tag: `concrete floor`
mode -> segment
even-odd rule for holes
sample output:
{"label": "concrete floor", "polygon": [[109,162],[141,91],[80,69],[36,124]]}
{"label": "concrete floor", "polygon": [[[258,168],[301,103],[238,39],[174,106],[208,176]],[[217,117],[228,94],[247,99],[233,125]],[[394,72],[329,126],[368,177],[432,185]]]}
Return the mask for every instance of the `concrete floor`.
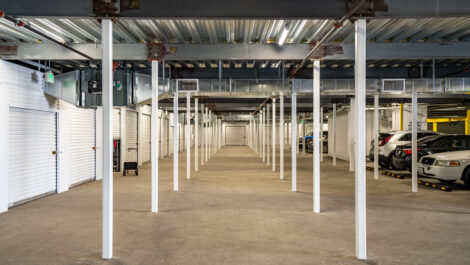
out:
{"label": "concrete floor", "polygon": [[0,214],[0,264],[166,264],[408,264],[470,264],[470,191],[459,190],[448,193],[436,190],[421,188],[417,194],[411,193],[410,181],[381,176],[379,181],[374,180],[371,172],[367,172],[368,262],[355,260],[354,199],[354,174],[349,172],[348,162],[338,161],[338,167],[332,167],[329,157],[322,163],[321,190],[321,214],[312,213],[312,158],[309,153],[298,157],[298,193],[290,192],[290,156],[286,153],[286,181],[279,180],[279,172],[274,173],[246,147],[224,147],[188,181],[185,177],[185,151],[180,156],[180,192],[172,192],[172,157],[160,161],[160,213],[150,214],[150,164],[142,166],[139,177],[115,175],[115,202],[114,259],[107,262],[101,259],[101,182],[91,182],[74,188],[67,192],[54,195],[10,209],[7,213]]}

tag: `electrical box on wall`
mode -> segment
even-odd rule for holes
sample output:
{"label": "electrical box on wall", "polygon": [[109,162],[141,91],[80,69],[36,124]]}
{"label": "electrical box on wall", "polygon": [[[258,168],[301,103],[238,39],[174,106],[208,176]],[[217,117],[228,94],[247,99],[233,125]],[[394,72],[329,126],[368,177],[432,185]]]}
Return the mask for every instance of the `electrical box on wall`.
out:
{"label": "electrical box on wall", "polygon": [[91,93],[100,93],[102,92],[102,88],[101,83],[100,81],[93,80],[95,81],[88,81],[88,92]]}

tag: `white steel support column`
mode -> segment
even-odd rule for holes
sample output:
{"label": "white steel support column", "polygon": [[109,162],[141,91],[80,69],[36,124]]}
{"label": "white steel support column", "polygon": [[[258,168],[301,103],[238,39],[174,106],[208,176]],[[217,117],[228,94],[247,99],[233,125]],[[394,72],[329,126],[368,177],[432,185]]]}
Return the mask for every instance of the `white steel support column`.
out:
{"label": "white steel support column", "polygon": [[208,158],[209,160],[212,156],[213,150],[213,145],[212,147],[213,141],[213,135],[212,130],[213,128],[212,111],[209,110],[208,113],[208,125],[209,123],[208,130]]}
{"label": "white steel support column", "polygon": [[248,136],[248,145],[250,149],[252,148],[251,141],[252,124],[252,120],[249,120]]}
{"label": "white steel support column", "polygon": [[296,168],[297,170],[296,164],[297,146],[298,148],[297,139],[298,141],[297,132],[297,125],[296,98],[296,93],[294,90],[292,94],[291,109],[291,142],[292,146],[291,151],[292,151],[291,158],[291,170],[292,174],[291,178],[292,184],[291,183],[292,189],[294,193],[296,190]]}
{"label": "white steel support column", "polygon": [[323,143],[324,145],[323,134],[324,131],[323,126],[324,126],[323,119],[324,119],[323,112],[323,107],[321,107],[320,110],[320,143],[320,161],[323,162]]}
{"label": "white steel support column", "polygon": [[198,98],[195,98],[195,102],[194,104],[195,108],[194,112],[195,116],[194,131],[195,136],[194,153],[194,161],[195,171],[198,171],[198,163],[199,165],[198,157],[199,139],[199,121],[198,102]]}
{"label": "white steel support column", "polygon": [[276,169],[276,100],[277,99],[273,98],[272,109],[272,171],[275,171]]}
{"label": "white steel support column", "polygon": [[417,180],[417,120],[418,112],[417,99],[417,95],[416,91],[413,90],[412,95],[412,192],[416,192],[418,191]]}
{"label": "white steel support column", "polygon": [[[152,99],[151,132],[151,163],[152,167],[151,192],[151,212],[158,212],[158,181],[159,177],[158,172],[159,166],[158,162],[159,142],[159,133],[158,108],[158,91],[159,83],[158,74],[159,62],[153,59],[152,64],[152,72],[151,70],[152,78]],[[163,116],[161,119],[163,120]]]}
{"label": "white steel support column", "polygon": [[280,155],[280,179],[284,181],[284,149],[285,145],[284,132],[285,125],[284,118],[284,96],[282,91],[280,94],[280,115],[279,113],[280,121],[279,125],[280,129],[279,131]]}
{"label": "white steel support column", "polygon": [[[333,135],[333,166],[336,166],[336,104],[333,104],[333,129],[332,127]],[[331,132],[330,128],[329,127],[329,137]]]}
{"label": "white steel support column", "polygon": [[265,123],[266,110],[263,110],[262,113],[262,137],[261,135],[262,141],[262,154],[263,162],[267,161],[266,160],[266,144]]}
{"label": "white steel support column", "polygon": [[191,160],[190,156],[191,142],[191,133],[190,114],[191,105],[190,103],[191,99],[190,98],[190,93],[187,93],[186,98],[186,131],[185,135],[186,141],[186,178],[190,180],[190,168],[191,164],[190,160]]}
{"label": "white steel support column", "polygon": [[[161,144],[161,148],[158,150],[160,154],[160,158],[164,158],[163,148],[164,142],[164,134],[160,131],[167,127],[164,126],[164,115],[165,115],[163,111],[161,111],[160,122],[160,127],[158,128],[160,142]],[[157,113],[159,112],[157,107]],[[157,154],[158,156],[158,151]],[[158,101],[158,98],[157,99]]]}
{"label": "white steel support column", "polygon": [[366,207],[366,166],[365,162],[366,156],[366,110],[365,112],[366,99],[366,19],[358,19],[355,23],[355,100],[356,98],[355,107],[355,131],[354,135],[356,140],[355,143],[355,199],[356,248],[356,257],[364,261],[367,257]]}
{"label": "white steel support column", "polygon": [[258,115],[258,128],[257,133],[258,157],[261,158],[262,158],[262,140],[261,136],[262,132],[262,111],[261,109]]}
{"label": "white steel support column", "polygon": [[304,155],[306,151],[306,119],[306,113],[303,113],[302,116],[302,122],[301,126],[302,130],[302,154]]}
{"label": "white steel support column", "polygon": [[270,158],[271,152],[270,153],[271,146],[270,141],[269,141],[271,137],[270,132],[270,122],[271,124],[270,118],[271,114],[270,110],[271,106],[270,104],[267,104],[266,113],[266,142],[267,162],[267,166],[269,166],[271,161],[271,156]]}
{"label": "white steel support column", "polygon": [[205,107],[205,119],[204,117],[205,123],[205,127],[204,131],[205,137],[205,156],[204,158],[205,162],[208,162],[208,144],[209,136],[208,138],[209,132],[209,122],[208,111],[208,107]]}
{"label": "white steel support column", "polygon": [[174,123],[173,121],[174,127],[174,133],[173,138],[174,136],[173,143],[174,143],[173,148],[173,189],[174,191],[178,191],[178,187],[179,175],[178,171],[179,163],[178,159],[179,151],[179,131],[178,110],[178,92],[175,92],[173,102],[173,111]]}
{"label": "white steel support column", "polygon": [[374,98],[374,179],[379,179],[378,156],[378,148],[379,144],[378,140],[379,132],[379,110],[378,112],[379,105],[379,96],[377,93]]}
{"label": "white steel support column", "polygon": [[[316,59],[313,63],[313,210],[316,214],[320,212],[320,146],[321,142],[320,137],[320,77],[320,61]],[[303,145],[306,145],[305,136],[304,137]]]}
{"label": "white steel support column", "polygon": [[113,156],[113,128],[112,124],[113,106],[113,75],[112,66],[113,62],[112,29],[112,22],[108,19],[103,19],[101,23],[102,27],[102,95],[103,117],[103,165],[102,198],[102,259],[111,259],[113,255]]}
{"label": "white steel support column", "polygon": [[205,160],[204,156],[205,150],[205,127],[204,110],[204,104],[201,104],[201,138],[200,142],[201,150],[201,166],[204,165]]}

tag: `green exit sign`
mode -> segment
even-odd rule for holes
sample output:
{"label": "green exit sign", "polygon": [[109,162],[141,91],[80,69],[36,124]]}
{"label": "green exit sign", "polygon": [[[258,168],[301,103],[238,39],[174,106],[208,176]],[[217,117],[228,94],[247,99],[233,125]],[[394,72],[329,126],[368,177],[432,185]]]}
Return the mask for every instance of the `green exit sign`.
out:
{"label": "green exit sign", "polygon": [[51,72],[49,71],[45,73],[45,81],[48,83],[54,83],[54,74]]}
{"label": "green exit sign", "polygon": [[302,121],[304,120],[299,120],[298,124],[299,122],[299,124],[304,122]]}

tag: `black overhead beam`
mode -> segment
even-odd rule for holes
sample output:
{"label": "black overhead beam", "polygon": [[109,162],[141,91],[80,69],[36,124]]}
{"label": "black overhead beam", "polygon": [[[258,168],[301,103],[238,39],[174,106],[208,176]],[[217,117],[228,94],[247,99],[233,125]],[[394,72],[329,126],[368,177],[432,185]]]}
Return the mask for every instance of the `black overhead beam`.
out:
{"label": "black overhead beam", "polygon": [[[94,17],[105,14],[118,17],[157,18],[267,18],[271,19],[282,18],[286,19],[293,18],[313,18],[317,19],[332,18],[338,19],[345,15],[350,6],[347,0],[297,0],[293,1],[279,0],[200,0],[196,1],[186,0],[169,0],[111,1],[107,4],[106,0],[95,0],[101,2],[102,6],[116,4],[118,8],[106,10],[94,7],[93,0],[76,0],[72,1],[58,0],[15,0],[13,1],[4,1],[0,7],[2,11],[15,16],[46,17]],[[366,7],[359,11],[365,16],[370,16],[387,18],[394,17],[435,17],[470,16],[470,6],[466,0],[368,0]],[[388,6],[388,11],[369,10],[373,6]],[[125,6],[129,5],[138,4],[135,6]]]}

